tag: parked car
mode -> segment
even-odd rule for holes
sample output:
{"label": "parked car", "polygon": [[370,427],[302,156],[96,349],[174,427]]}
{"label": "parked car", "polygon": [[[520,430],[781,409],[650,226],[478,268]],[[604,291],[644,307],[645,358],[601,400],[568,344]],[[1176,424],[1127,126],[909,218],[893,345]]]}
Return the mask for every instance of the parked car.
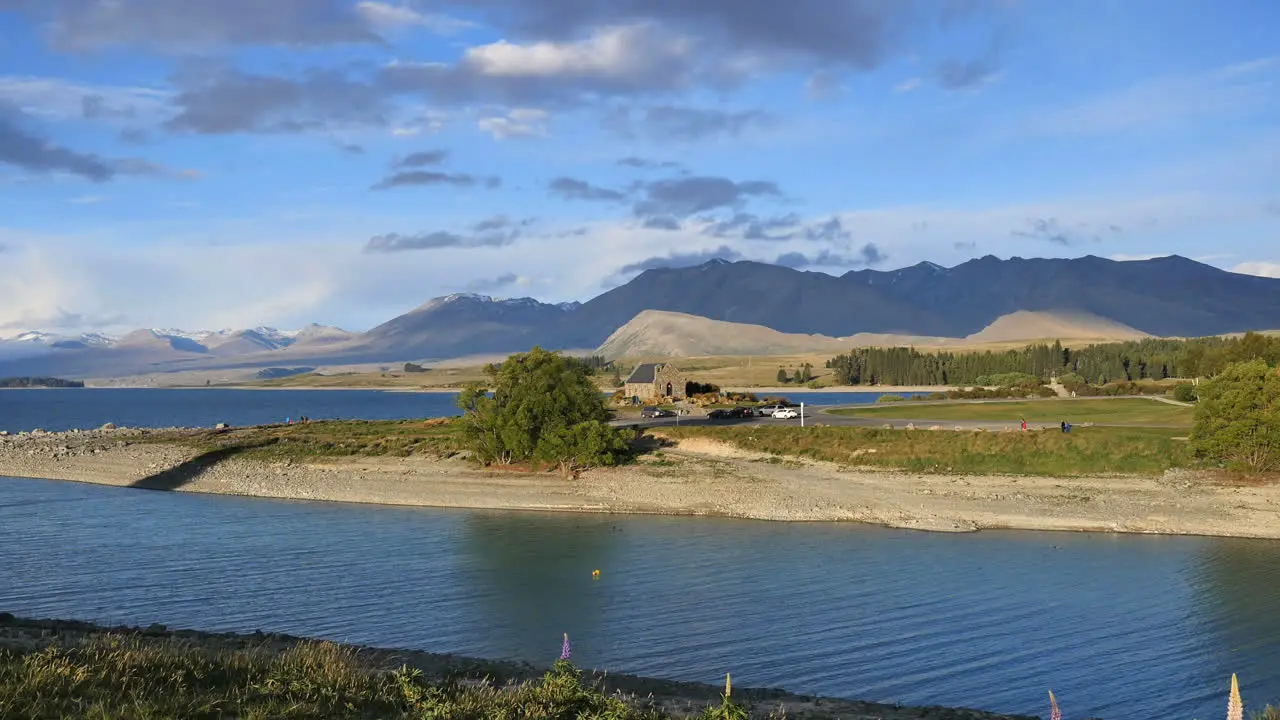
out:
{"label": "parked car", "polygon": [[722,409],[713,409],[707,414],[708,419],[716,420],[719,419],[726,419],[732,417],[730,410]]}
{"label": "parked car", "polygon": [[799,417],[799,413],[790,408],[783,408],[773,412],[772,417],[779,419],[793,419]]}
{"label": "parked car", "polygon": [[779,404],[772,405],[766,405],[758,408],[758,411],[761,416],[768,417],[772,417],[773,413],[779,410],[785,409],[787,406]]}
{"label": "parked car", "polygon": [[741,418],[752,418],[756,417],[756,412],[755,408],[742,406],[732,408],[729,412],[731,413],[730,417]]}
{"label": "parked car", "polygon": [[655,418],[670,417],[674,416],[674,412],[662,408],[654,407],[642,407],[640,414],[641,418]]}

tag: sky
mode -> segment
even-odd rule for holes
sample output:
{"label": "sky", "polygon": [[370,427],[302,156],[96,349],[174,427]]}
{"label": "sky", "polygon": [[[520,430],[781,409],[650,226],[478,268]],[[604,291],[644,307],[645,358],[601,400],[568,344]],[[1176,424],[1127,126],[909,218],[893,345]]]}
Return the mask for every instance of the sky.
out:
{"label": "sky", "polygon": [[976,256],[1144,258],[1175,253],[1238,272],[1280,278],[1280,2],[1255,0],[210,0],[0,0],[0,337],[31,329],[60,332],[161,327],[204,329],[330,324],[361,331],[441,295],[464,292],[556,302],[586,300],[652,267],[695,265],[713,257],[757,260],[834,274],[862,268],[891,269],[928,261],[949,267]]}

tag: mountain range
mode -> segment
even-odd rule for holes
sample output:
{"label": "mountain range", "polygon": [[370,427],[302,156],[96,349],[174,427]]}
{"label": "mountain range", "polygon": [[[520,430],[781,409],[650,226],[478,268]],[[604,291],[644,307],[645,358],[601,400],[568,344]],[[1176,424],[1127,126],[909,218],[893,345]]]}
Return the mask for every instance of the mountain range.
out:
{"label": "mountain range", "polygon": [[892,271],[860,270],[837,276],[756,262],[712,260],[694,267],[651,269],[585,303],[550,304],[529,298],[503,299],[461,293],[434,299],[361,334],[315,325],[292,334],[260,329],[201,334],[143,330],[116,340],[63,339],[44,345],[39,353],[3,360],[10,342],[0,342],[0,375],[55,375],[72,378],[90,378],[195,369],[276,367],[287,365],[325,366],[424,361],[525,350],[534,344],[559,349],[595,349],[643,311],[654,310],[757,326],[785,333],[845,338],[862,333],[960,339],[980,332],[999,319],[1022,311],[1101,319],[1145,335],[1187,337],[1280,328],[1280,279],[1236,274],[1178,256],[1122,262],[1091,256],[1073,259],[1000,259],[990,255],[947,268],[928,262]]}

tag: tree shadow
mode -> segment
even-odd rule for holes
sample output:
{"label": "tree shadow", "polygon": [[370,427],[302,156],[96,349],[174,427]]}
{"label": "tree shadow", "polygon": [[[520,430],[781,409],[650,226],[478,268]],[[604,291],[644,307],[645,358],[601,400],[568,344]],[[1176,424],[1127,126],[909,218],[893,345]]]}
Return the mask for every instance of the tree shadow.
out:
{"label": "tree shadow", "polygon": [[202,473],[218,464],[260,445],[231,445],[206,452],[196,456],[173,467],[140,479],[130,484],[130,488],[163,491],[174,491],[196,480]]}

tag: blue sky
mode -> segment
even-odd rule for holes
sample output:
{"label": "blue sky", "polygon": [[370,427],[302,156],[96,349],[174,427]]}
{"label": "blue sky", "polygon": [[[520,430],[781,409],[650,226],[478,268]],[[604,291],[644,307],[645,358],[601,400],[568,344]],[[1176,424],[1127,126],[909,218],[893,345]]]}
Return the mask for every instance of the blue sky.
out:
{"label": "blue sky", "polygon": [[835,274],[861,267],[892,269],[926,260],[949,266],[977,256],[1137,258],[1176,253],[1240,272],[1280,276],[1280,4],[1263,0],[1074,0],[698,0],[0,0],[0,337],[25,329],[213,328],[324,323],[362,330],[439,295],[458,292],[582,301],[653,266],[691,264],[713,257],[756,259]]}

